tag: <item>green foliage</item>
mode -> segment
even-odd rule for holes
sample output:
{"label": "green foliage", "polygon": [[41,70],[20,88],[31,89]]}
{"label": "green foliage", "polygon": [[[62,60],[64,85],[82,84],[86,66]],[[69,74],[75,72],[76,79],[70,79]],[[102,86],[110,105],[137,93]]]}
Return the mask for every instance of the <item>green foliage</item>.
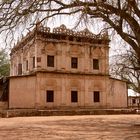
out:
{"label": "green foliage", "polygon": [[6,49],[1,49],[0,52],[0,77],[5,76],[9,76],[10,70],[10,62],[7,54],[5,50]]}

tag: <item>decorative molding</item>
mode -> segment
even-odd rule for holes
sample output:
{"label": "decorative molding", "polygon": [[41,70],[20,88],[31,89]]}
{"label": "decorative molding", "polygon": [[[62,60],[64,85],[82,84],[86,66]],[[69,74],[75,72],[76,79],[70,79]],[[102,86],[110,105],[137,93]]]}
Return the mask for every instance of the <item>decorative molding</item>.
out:
{"label": "decorative molding", "polygon": [[[52,32],[54,34],[63,34],[68,36],[83,37],[97,39],[108,39],[108,34],[107,30],[103,30],[102,32],[97,35],[96,35],[91,32],[86,28],[84,30],[80,31],[74,31],[70,29],[69,29],[63,24],[61,25],[60,26],[60,27],[53,28],[53,32]],[[51,32],[50,31],[50,28],[48,27],[39,26],[37,29],[39,31],[48,33],[52,33]]]}
{"label": "decorative molding", "polygon": [[86,28],[84,30],[80,31],[73,31],[72,29],[68,29],[63,23],[60,27],[53,28],[53,31],[51,32],[49,27],[45,27],[41,24],[37,24],[36,28],[33,29],[33,31],[31,31],[16,44],[11,51],[11,55],[12,55],[18,50],[20,50],[28,44],[29,46],[29,41],[31,46],[34,44],[34,40],[38,37],[42,38],[42,34],[44,38],[51,42],[60,40],[64,41],[77,42],[87,43],[86,42],[93,44],[93,43],[102,44],[108,44],[109,41],[108,34],[107,30],[102,31],[102,32],[97,35],[96,35],[91,32]]}

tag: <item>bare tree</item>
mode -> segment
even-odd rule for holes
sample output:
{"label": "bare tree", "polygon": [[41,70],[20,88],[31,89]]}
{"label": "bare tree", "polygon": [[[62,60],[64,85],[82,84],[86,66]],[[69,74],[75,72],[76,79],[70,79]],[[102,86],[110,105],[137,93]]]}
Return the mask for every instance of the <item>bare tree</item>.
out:
{"label": "bare tree", "polygon": [[83,21],[90,21],[95,18],[102,19],[102,21],[108,24],[108,28],[112,28],[114,30],[120,35],[122,39],[128,43],[135,51],[137,55],[139,65],[138,67],[140,70],[140,7],[140,1],[138,0],[30,0],[32,1],[24,0],[1,0],[0,3],[0,31],[5,31],[9,32],[13,31],[20,26],[29,25],[24,28],[28,28],[32,26],[35,22],[38,17],[39,17],[41,23],[47,19],[58,16],[65,15],[71,16],[78,15],[78,19],[77,23],[79,23]]}
{"label": "bare tree", "polygon": [[134,90],[135,92],[140,93],[140,70],[138,69],[137,69],[139,65],[138,63],[138,59],[136,54],[134,50],[130,49],[131,50],[127,50],[126,53],[118,54],[111,57],[110,72],[110,73],[112,77],[120,79],[126,81],[128,84],[129,88]]}

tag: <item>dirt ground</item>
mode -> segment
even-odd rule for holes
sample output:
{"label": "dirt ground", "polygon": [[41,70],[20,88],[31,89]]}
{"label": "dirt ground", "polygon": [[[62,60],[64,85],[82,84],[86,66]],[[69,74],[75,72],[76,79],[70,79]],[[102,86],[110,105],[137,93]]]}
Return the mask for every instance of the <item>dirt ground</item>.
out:
{"label": "dirt ground", "polygon": [[61,116],[39,117],[27,117],[7,118],[0,118],[0,140],[140,140],[140,115],[92,115],[90,116]]}

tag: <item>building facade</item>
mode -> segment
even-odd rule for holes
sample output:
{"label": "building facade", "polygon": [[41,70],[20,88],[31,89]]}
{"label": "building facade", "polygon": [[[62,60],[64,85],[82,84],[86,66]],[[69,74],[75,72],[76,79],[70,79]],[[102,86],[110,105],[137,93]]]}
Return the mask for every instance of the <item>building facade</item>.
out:
{"label": "building facade", "polygon": [[110,78],[109,73],[109,41],[108,36],[106,32],[98,35],[95,35],[86,29],[80,32],[76,32],[66,28],[66,26],[62,24],[59,28],[54,28],[52,33],[48,27],[44,27],[40,24],[37,24],[36,28],[25,37],[12,49],[11,54],[11,64],[9,94],[9,108],[44,108],[67,107],[81,107],[104,108],[114,108],[127,107],[127,87],[125,82],[118,80]]}
{"label": "building facade", "polygon": [[128,99],[128,107],[133,108],[140,108],[140,96],[129,96]]}

